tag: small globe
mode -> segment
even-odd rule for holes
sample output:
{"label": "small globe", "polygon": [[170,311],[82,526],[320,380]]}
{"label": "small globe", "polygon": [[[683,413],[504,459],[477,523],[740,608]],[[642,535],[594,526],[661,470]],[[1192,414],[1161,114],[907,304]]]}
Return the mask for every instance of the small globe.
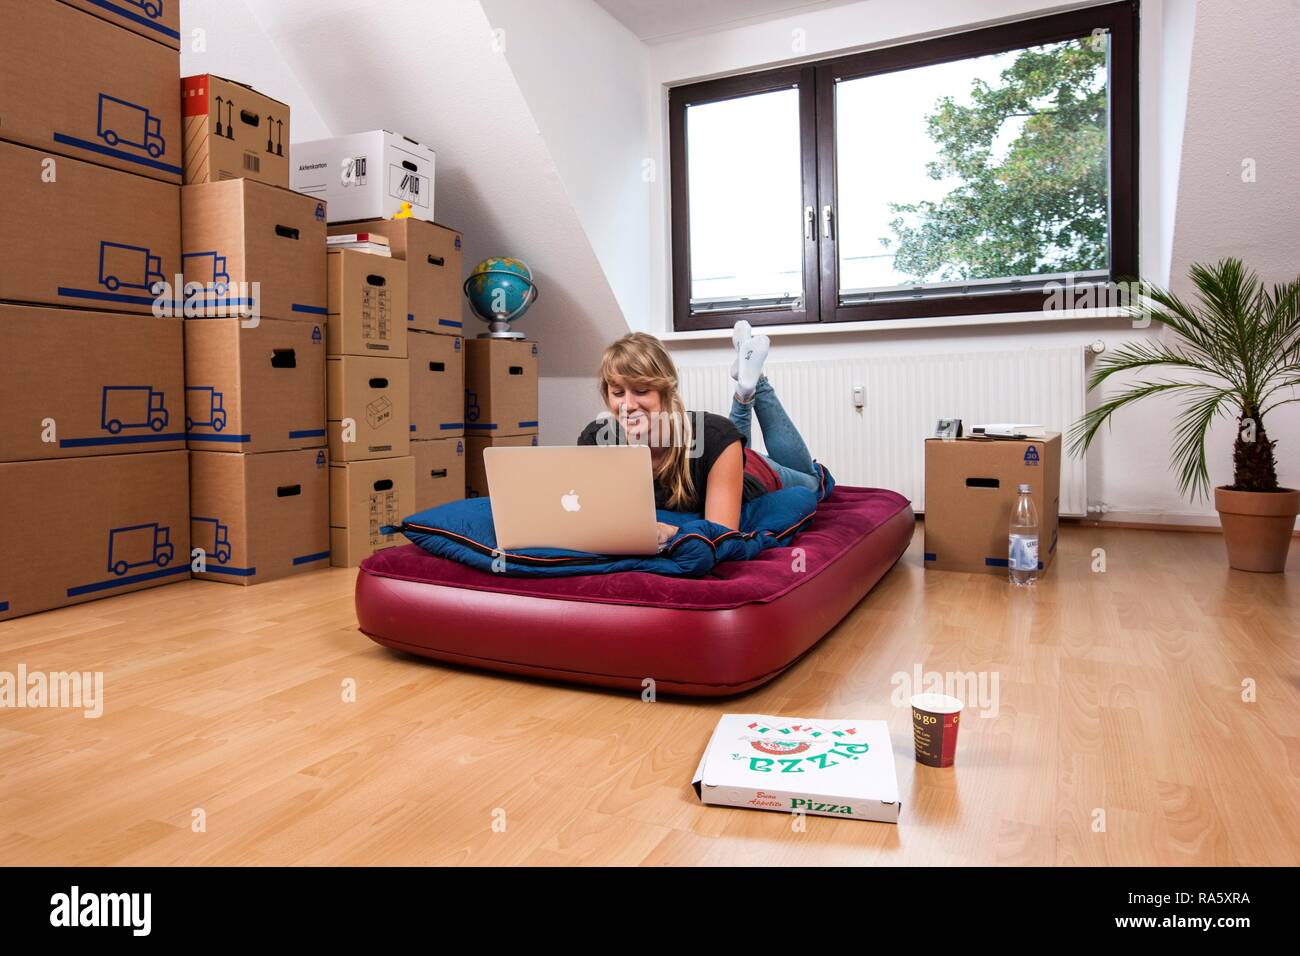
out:
{"label": "small globe", "polygon": [[473,311],[486,322],[511,322],[521,317],[537,297],[538,291],[529,268],[522,260],[509,257],[491,257],[479,263],[465,281],[463,289]]}

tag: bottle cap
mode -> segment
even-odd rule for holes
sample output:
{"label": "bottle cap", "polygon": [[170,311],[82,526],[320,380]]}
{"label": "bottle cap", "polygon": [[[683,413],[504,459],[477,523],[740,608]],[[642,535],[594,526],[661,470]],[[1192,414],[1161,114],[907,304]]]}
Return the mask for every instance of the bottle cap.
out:
{"label": "bottle cap", "polygon": [[1023,494],[1031,492],[1031,488],[1029,484],[1023,484],[1023,483],[1018,486],[1018,491]]}

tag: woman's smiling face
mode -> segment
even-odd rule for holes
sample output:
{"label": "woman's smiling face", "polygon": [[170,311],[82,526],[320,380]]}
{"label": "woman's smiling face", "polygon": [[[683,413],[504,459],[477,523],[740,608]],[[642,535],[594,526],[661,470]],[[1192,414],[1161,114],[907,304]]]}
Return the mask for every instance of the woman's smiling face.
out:
{"label": "woman's smiling face", "polygon": [[607,400],[610,409],[624,429],[629,440],[634,443],[646,443],[654,416],[663,410],[660,392],[641,385],[629,383],[620,376],[614,376],[607,387]]}

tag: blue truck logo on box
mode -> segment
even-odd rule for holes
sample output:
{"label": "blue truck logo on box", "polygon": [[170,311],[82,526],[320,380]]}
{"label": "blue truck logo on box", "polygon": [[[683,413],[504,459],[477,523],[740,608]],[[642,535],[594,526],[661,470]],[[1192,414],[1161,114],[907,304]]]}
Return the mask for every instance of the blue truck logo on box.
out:
{"label": "blue truck logo on box", "polygon": [[326,459],[324,451],[319,451],[316,457],[316,464],[318,468],[326,466]]}
{"label": "blue truck logo on box", "polygon": [[462,347],[461,338],[457,335],[454,342],[454,351],[460,351]]}
{"label": "blue truck logo on box", "polygon": [[128,3],[141,9],[152,19],[156,19],[161,16],[163,8],[163,0],[124,0]]}
{"label": "blue truck logo on box", "polygon": [[134,288],[148,290],[157,282],[165,281],[161,271],[161,257],[153,255],[148,248],[110,242],[100,241],[99,282],[111,291],[116,291],[120,288]]}
{"label": "blue truck logo on box", "polygon": [[322,340],[321,328],[318,326],[313,326],[312,339],[313,344],[320,344]]}
{"label": "blue truck logo on box", "polygon": [[154,432],[161,432],[169,423],[169,414],[164,404],[164,393],[146,385],[136,386],[104,386],[102,390],[101,427],[114,436],[126,429],[147,428]]}
{"label": "blue truck logo on box", "polygon": [[223,404],[223,393],[210,386],[187,386],[185,391],[196,393],[204,410],[204,417],[200,419],[192,418],[193,413],[188,411],[189,405],[187,401],[186,431],[190,431],[197,427],[209,427],[218,432],[223,430],[227,422],[227,416]]}
{"label": "blue truck logo on box", "polygon": [[232,548],[229,542],[228,527],[215,518],[191,516],[192,547],[201,548],[221,564],[225,564],[232,558]]}
{"label": "blue truck logo on box", "polygon": [[1028,466],[1037,466],[1040,462],[1040,458],[1037,446],[1031,445],[1026,450],[1024,456],[1024,464]]}
{"label": "blue truck logo on box", "polygon": [[315,210],[315,218],[319,221],[325,221],[326,214],[324,204],[318,203]]}
{"label": "blue truck logo on box", "polygon": [[166,145],[161,133],[160,118],[152,115],[148,108],[102,93],[99,96],[97,134],[109,146],[127,145],[145,150],[155,160],[165,152]]}
{"label": "blue truck logo on box", "polygon": [[107,570],[120,577],[133,568],[155,565],[160,568],[166,567],[174,558],[174,548],[170,541],[170,528],[154,523],[112,529],[109,533]]}
{"label": "blue truck logo on box", "polygon": [[458,440],[456,444],[456,453],[458,456],[462,456],[464,452],[464,446],[462,441]]}
{"label": "blue truck logo on box", "polygon": [[466,401],[466,420],[470,422],[477,422],[481,413],[481,408],[477,401],[477,395],[475,392],[465,389]]}
{"label": "blue truck logo on box", "polygon": [[230,276],[227,270],[227,257],[219,254],[215,251],[187,253],[182,255],[183,269],[187,281],[195,281],[210,284],[218,296],[224,296],[230,281]]}

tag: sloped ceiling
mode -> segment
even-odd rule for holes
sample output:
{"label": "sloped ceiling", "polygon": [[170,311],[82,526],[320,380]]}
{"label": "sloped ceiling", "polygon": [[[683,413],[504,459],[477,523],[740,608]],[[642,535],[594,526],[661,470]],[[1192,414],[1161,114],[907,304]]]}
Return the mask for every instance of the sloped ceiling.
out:
{"label": "sloped ceiling", "polygon": [[[605,345],[629,330],[504,55],[494,50],[492,30],[477,0],[280,0],[247,5],[289,68],[312,97],[316,109],[335,135],[385,127],[436,148],[435,218],[464,232],[467,265],[492,255],[515,255],[531,265],[541,296],[518,327],[539,344],[542,376],[592,376]],[[466,314],[466,335],[476,335],[483,328]]]}
{"label": "sloped ceiling", "polygon": [[794,13],[810,8],[821,8],[849,3],[855,0],[595,0],[600,5],[642,39],[648,42],[660,42],[668,38],[690,33],[724,29]]}

